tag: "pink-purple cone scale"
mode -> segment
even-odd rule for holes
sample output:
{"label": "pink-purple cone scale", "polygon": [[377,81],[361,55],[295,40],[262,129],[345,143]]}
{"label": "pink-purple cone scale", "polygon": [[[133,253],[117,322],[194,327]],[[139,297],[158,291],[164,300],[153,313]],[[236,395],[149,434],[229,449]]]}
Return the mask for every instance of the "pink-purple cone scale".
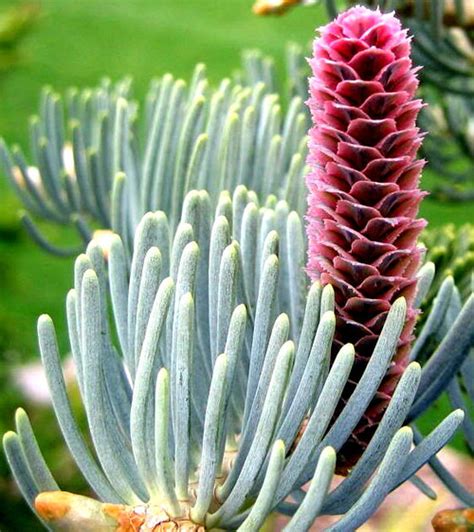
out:
{"label": "pink-purple cone scale", "polygon": [[391,365],[373,401],[347,443],[339,453],[338,471],[344,474],[354,465],[368,444],[406,366],[416,315],[412,303],[416,286],[415,275],[422,257],[416,239],[426,223],[417,217],[420,202],[425,194],[417,188],[424,161],[415,158],[423,138],[415,122],[423,103],[414,97],[419,82],[410,58],[410,41],[396,16],[355,6],[323,28],[314,45],[314,57],[309,61],[314,75],[310,79],[310,97],[308,102],[314,125],[309,134],[309,157],[307,230],[309,246],[307,270],[311,278],[334,287],[336,298],[337,329],[334,350],[346,343],[353,343],[356,351],[356,362],[339,408],[347,401],[365,368],[375,346],[391,304],[400,296],[405,296],[408,306],[407,321]]}

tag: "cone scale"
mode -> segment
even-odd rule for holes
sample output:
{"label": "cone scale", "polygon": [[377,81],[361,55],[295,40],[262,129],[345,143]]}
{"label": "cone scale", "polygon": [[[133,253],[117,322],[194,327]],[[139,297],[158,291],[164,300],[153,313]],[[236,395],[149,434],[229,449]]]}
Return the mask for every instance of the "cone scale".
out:
{"label": "cone scale", "polygon": [[334,349],[350,341],[356,347],[356,362],[339,407],[343,407],[361,376],[372,353],[391,305],[398,297],[405,296],[408,306],[407,320],[391,365],[364,417],[338,455],[338,472],[346,475],[367,446],[406,366],[416,317],[412,304],[416,287],[415,275],[420,263],[422,253],[416,239],[427,223],[417,217],[420,202],[425,194],[417,188],[424,161],[415,159],[423,138],[415,124],[423,103],[415,97],[418,81],[410,56],[410,39],[393,14],[387,14],[355,6],[321,29],[310,60],[313,75],[310,79],[310,96],[308,102],[314,125],[309,134],[309,156],[307,229],[309,246],[307,269],[311,279],[334,286],[338,321]]}

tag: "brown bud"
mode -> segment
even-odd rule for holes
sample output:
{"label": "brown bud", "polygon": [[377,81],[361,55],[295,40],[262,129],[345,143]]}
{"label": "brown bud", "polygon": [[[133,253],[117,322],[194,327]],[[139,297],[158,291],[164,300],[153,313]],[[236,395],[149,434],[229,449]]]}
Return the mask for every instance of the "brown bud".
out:
{"label": "brown bud", "polygon": [[468,509],[446,510],[442,511],[436,514],[432,520],[432,524],[435,532],[469,532],[474,530],[474,508],[466,508]]}
{"label": "brown bud", "polygon": [[276,15],[282,15],[292,7],[305,2],[302,0],[257,0],[253,7],[253,12],[259,16]]}
{"label": "brown bud", "polygon": [[35,508],[41,518],[55,530],[71,532],[135,532],[139,530],[143,532],[205,532],[205,527],[190,520],[187,516],[189,509],[183,508],[183,515],[179,517],[171,517],[159,503],[131,506],[118,504],[102,503],[91,498],[62,491],[42,492],[36,497]]}

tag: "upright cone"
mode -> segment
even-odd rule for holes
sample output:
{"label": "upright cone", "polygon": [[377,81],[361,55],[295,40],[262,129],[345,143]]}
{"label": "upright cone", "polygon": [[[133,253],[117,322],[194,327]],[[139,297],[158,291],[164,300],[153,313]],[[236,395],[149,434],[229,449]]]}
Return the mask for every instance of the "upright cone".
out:
{"label": "upright cone", "polygon": [[311,278],[334,286],[338,321],[335,348],[350,341],[356,345],[356,362],[340,408],[351,394],[370,358],[391,304],[402,295],[408,302],[407,321],[391,366],[364,418],[339,454],[339,471],[344,474],[355,464],[371,438],[406,365],[416,316],[412,303],[416,287],[415,275],[421,259],[421,251],[417,246],[417,237],[427,223],[417,217],[420,202],[425,194],[417,188],[424,161],[415,159],[423,138],[415,122],[423,103],[414,97],[419,82],[410,57],[410,40],[396,16],[355,6],[320,30],[320,38],[315,41],[308,103],[314,123],[309,135],[309,163],[311,170],[306,180],[309,189],[307,223],[309,246],[307,270]]}

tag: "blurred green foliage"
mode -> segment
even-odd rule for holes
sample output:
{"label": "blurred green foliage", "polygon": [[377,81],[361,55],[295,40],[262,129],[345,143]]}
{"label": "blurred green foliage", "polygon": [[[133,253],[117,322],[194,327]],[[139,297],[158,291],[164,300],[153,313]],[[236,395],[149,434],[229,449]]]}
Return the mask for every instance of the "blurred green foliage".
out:
{"label": "blurred green foliage", "polygon": [[[259,48],[276,59],[278,70],[283,77],[285,45],[290,40],[305,45],[313,38],[315,28],[324,22],[324,10],[295,10],[282,18],[261,19],[251,13],[251,1],[243,0],[158,0],[112,0],[105,2],[94,0],[67,1],[63,0],[43,0],[40,5],[41,15],[31,29],[19,20],[17,29],[9,34],[22,37],[20,61],[8,76],[0,76],[0,133],[9,143],[17,142],[26,148],[28,144],[28,117],[36,112],[41,88],[48,83],[61,92],[69,86],[93,86],[105,75],[115,80],[128,74],[133,76],[136,95],[142,97],[152,77],[169,71],[188,80],[195,63],[206,62],[211,81],[217,81],[239,68],[241,51],[246,48]],[[0,405],[0,428],[2,432],[12,427],[15,407],[22,406],[28,410],[35,427],[48,427],[39,435],[47,460],[64,489],[79,489],[81,480],[76,475],[49,408],[32,407],[11,388],[11,367],[37,358],[35,323],[38,315],[44,312],[51,314],[58,325],[60,345],[63,353],[67,352],[64,304],[67,290],[72,284],[72,260],[61,260],[47,255],[34,245],[19,226],[16,213],[20,206],[4,180],[0,178],[0,386],[2,390]],[[0,530],[40,530],[22,502],[9,478],[2,454],[0,460],[0,491],[3,502],[0,517]],[[454,205],[426,199],[422,213],[435,226],[449,221],[459,225],[468,220],[473,204]],[[65,228],[44,228],[54,241],[67,242],[70,234]],[[21,4],[12,0],[0,0],[0,14]],[[428,170],[423,178],[428,185],[435,178]],[[441,403],[439,416],[449,408]]]}
{"label": "blurred green foliage", "polygon": [[0,77],[17,65],[21,59],[21,53],[19,45],[24,36],[28,34],[36,19],[38,14],[39,8],[38,4],[29,3],[25,3],[17,6],[13,6],[0,12]]}
{"label": "blurred green foliage", "polygon": [[458,227],[450,223],[438,228],[434,228],[425,232],[422,238],[423,242],[428,249],[426,259],[435,263],[437,273],[428,297],[426,304],[429,305],[437,292],[442,282],[447,275],[452,275],[463,300],[467,299],[473,289],[474,261],[474,225],[468,224]]}

